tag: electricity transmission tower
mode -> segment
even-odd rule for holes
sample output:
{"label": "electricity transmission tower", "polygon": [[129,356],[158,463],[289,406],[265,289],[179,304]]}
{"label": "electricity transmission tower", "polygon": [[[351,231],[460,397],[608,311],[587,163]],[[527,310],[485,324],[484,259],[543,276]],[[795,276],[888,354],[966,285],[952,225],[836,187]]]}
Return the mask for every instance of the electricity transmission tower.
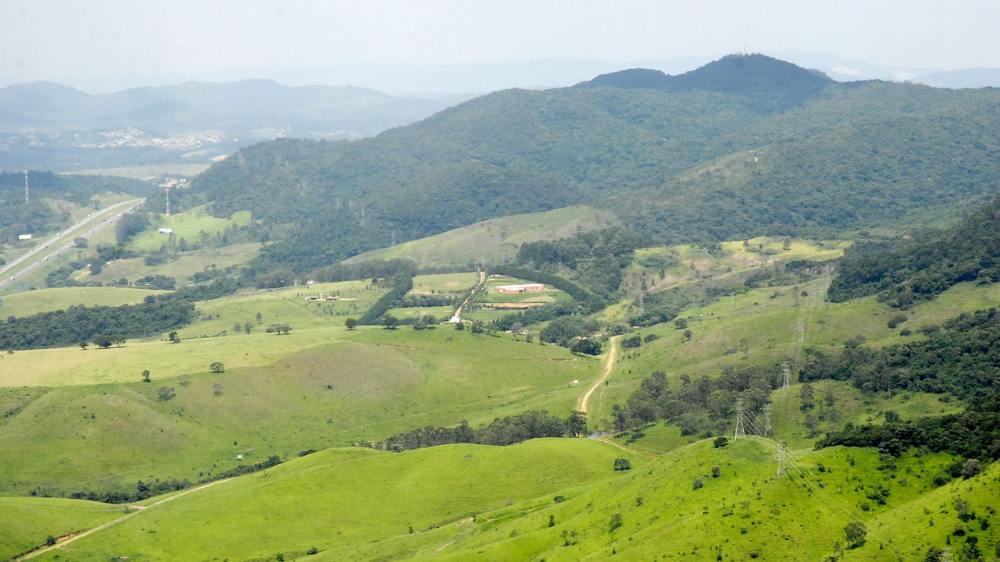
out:
{"label": "electricity transmission tower", "polygon": [[790,366],[788,361],[782,362],[782,389],[784,390],[790,388]]}
{"label": "electricity transmission tower", "polygon": [[797,325],[797,334],[799,343],[804,343],[804,321],[801,319],[799,319]]}
{"label": "electricity transmission tower", "polygon": [[784,442],[776,444],[777,468],[776,476],[780,478],[786,474],[785,461],[786,450],[785,449],[786,445]]}
{"label": "electricity transmission tower", "polygon": [[771,419],[772,414],[771,410],[770,405],[766,405],[763,410],[764,420],[763,437],[770,438],[772,434]]}
{"label": "electricity transmission tower", "polygon": [[736,426],[734,434],[734,441],[739,440],[742,436],[742,440],[746,440],[746,432],[744,422],[744,416],[745,418],[743,400],[739,398],[736,403]]}

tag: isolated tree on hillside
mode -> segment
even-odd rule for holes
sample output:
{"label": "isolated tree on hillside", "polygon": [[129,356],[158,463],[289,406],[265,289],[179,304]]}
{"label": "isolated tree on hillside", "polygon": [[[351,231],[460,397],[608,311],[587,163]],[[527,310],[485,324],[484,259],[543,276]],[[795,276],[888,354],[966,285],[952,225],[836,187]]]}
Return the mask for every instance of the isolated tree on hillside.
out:
{"label": "isolated tree on hillside", "polygon": [[177,332],[173,331],[168,334],[168,338],[171,343],[173,344],[177,344],[181,342]]}
{"label": "isolated tree on hillside", "polygon": [[216,361],[218,362],[213,362],[210,366],[210,371],[213,373],[223,373],[225,370],[224,363]]}
{"label": "isolated tree on hillside", "polygon": [[586,415],[584,412],[573,410],[567,419],[566,424],[566,432],[568,436],[575,437],[579,437],[586,434],[587,430],[587,422]]}
{"label": "isolated tree on hillside", "polygon": [[691,330],[686,330],[683,334],[683,335],[682,341],[687,341],[691,339],[693,335],[693,334]]}
{"label": "isolated tree on hillside", "polygon": [[458,331],[464,331],[465,327],[464,322],[457,322],[455,325],[455,330]]}
{"label": "isolated tree on hillside", "polygon": [[688,323],[686,319],[682,318],[679,318],[674,321],[675,329],[685,329],[688,327]]}
{"label": "isolated tree on hillside", "polygon": [[357,324],[357,320],[353,318],[349,318],[345,320],[345,325],[348,330],[353,330],[356,328]]}
{"label": "isolated tree on hillside", "polygon": [[399,319],[391,315],[387,314],[383,317],[382,324],[383,328],[392,330],[396,329],[399,324]]}
{"label": "isolated tree on hillside", "polygon": [[105,349],[110,348],[113,343],[110,337],[102,335],[94,336],[93,343],[101,349]]}
{"label": "isolated tree on hillside", "polygon": [[85,341],[81,341],[78,345],[82,350],[86,350],[89,344]]}
{"label": "isolated tree on hillside", "polygon": [[262,315],[259,311],[256,315],[256,320],[258,324],[261,324],[262,322]]}
{"label": "isolated tree on hillside", "polygon": [[114,345],[119,348],[123,346],[127,339],[123,336],[117,335],[119,336],[112,336],[111,340]]}
{"label": "isolated tree on hillside", "polygon": [[147,383],[151,382],[150,376],[151,374],[149,370],[143,370],[142,372],[143,382]]}
{"label": "isolated tree on hillside", "polygon": [[573,353],[593,355],[600,355],[602,348],[601,344],[597,340],[586,338],[581,338],[574,341],[570,349]]}
{"label": "isolated tree on hillside", "polygon": [[243,325],[243,331],[248,335],[250,334],[253,328],[253,325],[249,322],[248,322]]}
{"label": "isolated tree on hillside", "polygon": [[844,530],[847,540],[853,549],[862,545],[863,545],[866,540],[867,531],[865,525],[858,521],[852,521],[846,525]]}

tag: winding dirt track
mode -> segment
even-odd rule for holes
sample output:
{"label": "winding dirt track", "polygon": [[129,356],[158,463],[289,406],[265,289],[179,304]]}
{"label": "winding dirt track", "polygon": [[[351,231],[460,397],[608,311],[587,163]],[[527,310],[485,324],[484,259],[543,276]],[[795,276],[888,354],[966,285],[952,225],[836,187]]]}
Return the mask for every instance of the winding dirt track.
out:
{"label": "winding dirt track", "polygon": [[70,543],[94,533],[118,524],[129,519],[146,510],[183,496],[229,480],[229,478],[212,482],[195,488],[190,489],[156,502],[147,506],[127,506],[130,508],[135,508],[136,510],[121,517],[84,532],[67,537],[59,541],[56,545],[38,549],[16,559],[16,561],[28,560],[51,550],[61,548]]}
{"label": "winding dirt track", "polygon": [[605,362],[604,369],[602,375],[587,391],[580,399],[577,406],[577,410],[587,414],[588,412],[588,403],[592,394],[607,378],[610,374],[617,356],[618,347],[617,341],[622,336],[612,336],[609,341],[610,350]]}

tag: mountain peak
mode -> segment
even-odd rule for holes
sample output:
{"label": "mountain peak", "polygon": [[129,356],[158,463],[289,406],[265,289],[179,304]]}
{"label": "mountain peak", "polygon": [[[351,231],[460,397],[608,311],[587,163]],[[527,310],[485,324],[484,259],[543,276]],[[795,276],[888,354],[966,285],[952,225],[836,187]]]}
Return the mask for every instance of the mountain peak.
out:
{"label": "mountain peak", "polygon": [[702,90],[756,96],[764,96],[779,106],[796,105],[834,82],[826,76],[781,60],[759,54],[745,55],[729,55],[686,73],[674,76],[670,76],[656,70],[642,69],[632,69],[601,75],[575,87],[615,87],[629,89],[641,88],[668,91]]}

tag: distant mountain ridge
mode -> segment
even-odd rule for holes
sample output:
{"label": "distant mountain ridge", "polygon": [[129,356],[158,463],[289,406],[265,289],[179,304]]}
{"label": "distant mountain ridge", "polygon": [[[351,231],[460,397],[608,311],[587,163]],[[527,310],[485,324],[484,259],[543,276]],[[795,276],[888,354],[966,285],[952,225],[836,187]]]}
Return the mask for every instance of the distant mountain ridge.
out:
{"label": "distant mountain ridge", "polygon": [[339,129],[353,130],[361,136],[373,134],[390,126],[407,123],[442,109],[444,105],[433,100],[397,98],[377,91],[349,86],[336,87],[324,86],[287,87],[273,81],[257,79],[228,83],[209,83],[189,82],[172,86],[139,88],[109,94],[89,95],[72,88],[49,82],[13,85],[0,89],[0,131],[45,133],[129,127],[147,128],[163,134],[223,128],[246,131],[254,128],[273,127],[295,130],[299,135],[315,135]]}

